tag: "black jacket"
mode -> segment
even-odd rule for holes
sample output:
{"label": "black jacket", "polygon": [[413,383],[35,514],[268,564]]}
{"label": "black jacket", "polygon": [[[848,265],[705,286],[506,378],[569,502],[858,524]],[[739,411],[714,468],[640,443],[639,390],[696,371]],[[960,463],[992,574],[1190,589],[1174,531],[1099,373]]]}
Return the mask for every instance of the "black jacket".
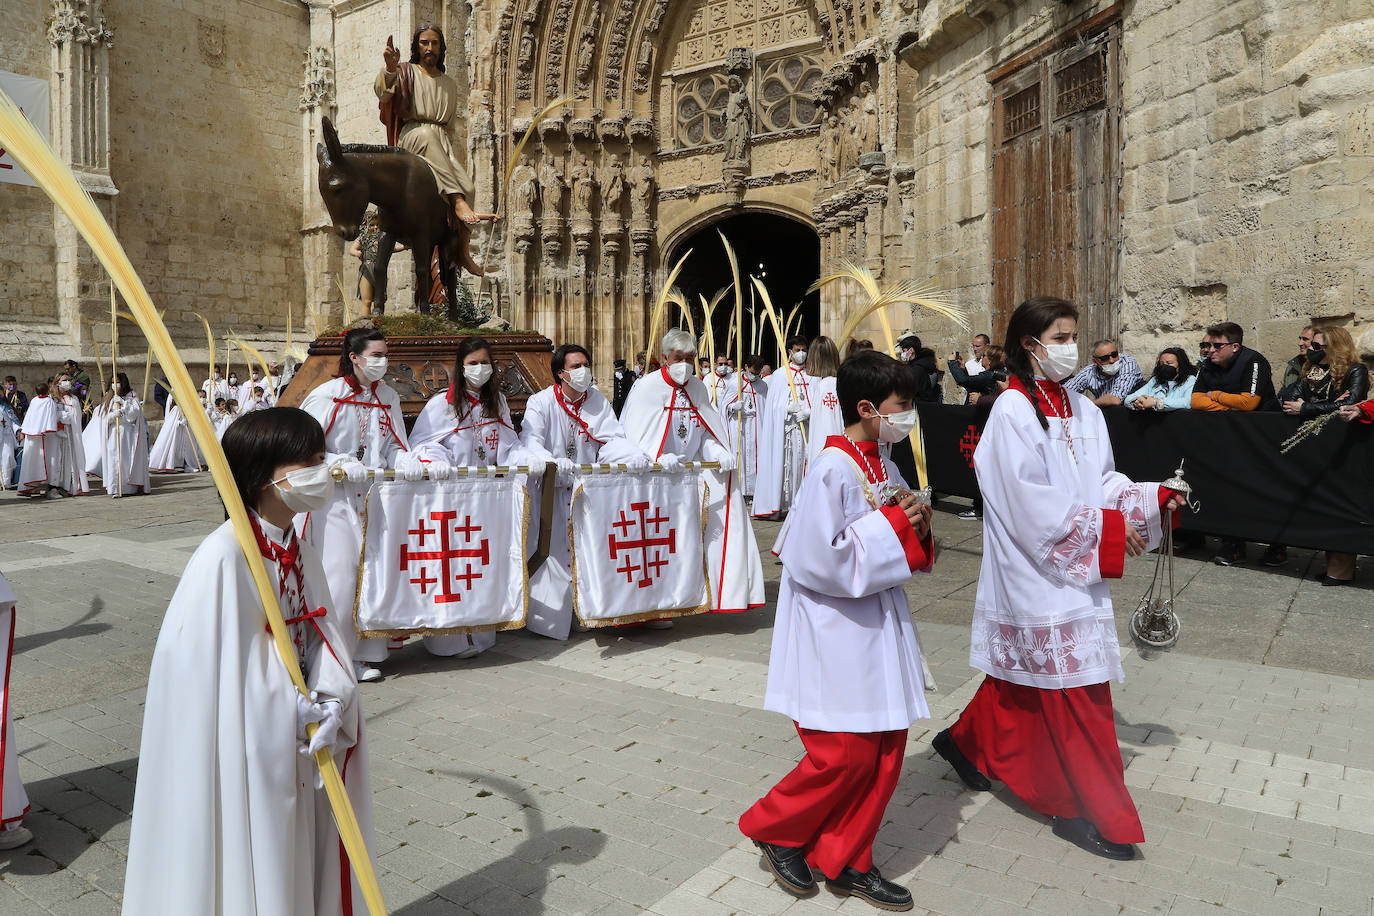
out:
{"label": "black jacket", "polygon": [[[1370,376],[1368,368],[1362,363],[1355,363],[1346,372],[1344,378],[1338,381],[1327,373],[1325,378],[1314,382],[1304,376],[1298,383],[1295,398],[1303,401],[1298,415],[1306,418],[1334,412],[1342,406],[1353,405],[1369,398]],[[1338,400],[1348,392],[1349,396],[1342,400]]]}
{"label": "black jacket", "polygon": [[906,364],[911,371],[915,380],[917,402],[938,403],[942,401],[942,394],[939,383],[940,371],[937,366],[934,352],[929,349],[922,349],[911,363]]}
{"label": "black jacket", "polygon": [[1269,363],[1260,353],[1242,345],[1231,363],[1225,369],[1207,361],[1199,369],[1193,392],[1200,394],[1215,391],[1231,394],[1247,394],[1260,396],[1259,410],[1276,410],[1280,408],[1275,392]]}

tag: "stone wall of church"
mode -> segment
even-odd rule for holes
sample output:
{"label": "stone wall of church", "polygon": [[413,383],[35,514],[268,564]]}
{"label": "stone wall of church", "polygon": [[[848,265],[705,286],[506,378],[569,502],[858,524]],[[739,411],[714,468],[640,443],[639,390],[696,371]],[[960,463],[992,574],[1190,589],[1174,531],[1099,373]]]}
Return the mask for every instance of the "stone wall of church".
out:
{"label": "stone wall of church", "polygon": [[[1374,109],[1369,99],[1374,21],[1350,22],[1341,4],[1153,0],[1124,5],[1121,52],[1121,248],[1118,273],[1122,305],[1113,319],[1126,349],[1148,364],[1160,347],[1178,344],[1193,352],[1202,328],[1215,321],[1235,320],[1277,366],[1295,351],[1296,330],[1313,317],[1347,324],[1366,354],[1374,347]],[[991,94],[987,73],[1113,4],[1065,6],[1030,0],[1005,4],[982,4],[976,17],[942,4],[923,5],[919,32],[925,44],[898,66],[898,143],[884,262],[948,292],[972,312],[977,331],[991,327]],[[942,321],[916,319],[913,325],[936,349],[967,348],[966,336]]]}
{"label": "stone wall of church", "polygon": [[[47,197],[37,188],[6,183],[0,185],[0,269],[0,319],[7,321],[54,321],[57,315],[56,282],[53,249],[53,208]],[[5,5],[5,27],[0,30],[0,69],[39,79],[47,79],[50,67],[48,45],[44,38],[46,5],[42,0],[13,0]]]}
{"label": "stone wall of church", "polygon": [[301,209],[300,115],[298,110],[303,56],[308,37],[305,7],[282,0],[247,0],[230,6],[210,0],[169,3],[164,0],[141,0],[108,7],[116,42],[110,52],[111,174],[120,192],[116,202],[119,236],[158,306],[167,309],[167,321],[199,328],[194,312],[204,313],[218,332],[284,328],[286,303],[300,302],[303,286],[300,239]]}

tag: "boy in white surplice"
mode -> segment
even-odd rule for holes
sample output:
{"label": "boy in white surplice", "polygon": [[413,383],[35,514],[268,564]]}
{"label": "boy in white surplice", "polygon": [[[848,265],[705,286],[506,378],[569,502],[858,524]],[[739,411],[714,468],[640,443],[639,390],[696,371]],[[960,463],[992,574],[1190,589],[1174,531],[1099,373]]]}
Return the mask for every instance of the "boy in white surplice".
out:
{"label": "boy in white surplice", "polygon": [[885,810],[898,782],[909,725],[930,714],[925,703],[920,648],[902,588],[914,572],[932,567],[931,509],[906,489],[894,465],[879,454],[879,442],[898,442],[911,432],[915,417],[912,375],[890,357],[870,349],[842,364],[836,384],[844,425],[843,434],[831,436],[807,474],[774,550],[783,563],[764,707],[792,718],[807,753],[798,766],[740,818],[740,830],[760,847],[769,868],[787,892],[803,897],[813,889],[812,865],[826,876],[830,889],[893,911],[912,909],[912,896],[904,887],[883,879],[873,864],[872,847]]}

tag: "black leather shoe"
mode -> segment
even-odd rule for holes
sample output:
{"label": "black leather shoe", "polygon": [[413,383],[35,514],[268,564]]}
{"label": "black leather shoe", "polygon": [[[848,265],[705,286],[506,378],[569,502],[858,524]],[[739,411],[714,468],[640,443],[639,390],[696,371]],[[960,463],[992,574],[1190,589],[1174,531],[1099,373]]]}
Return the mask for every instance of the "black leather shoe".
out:
{"label": "black leather shoe", "polygon": [[950,764],[966,787],[976,791],[988,791],[992,789],[991,781],[961,752],[947,729],[939,733],[932,741],[932,745],[939,755]]}
{"label": "black leather shoe", "polygon": [[799,897],[806,896],[815,890],[816,884],[802,849],[794,848],[754,841],[761,852],[765,863],[781,887],[789,893]]}
{"label": "black leather shoe", "polygon": [[1348,585],[1354,582],[1354,578],[1345,579],[1335,578],[1328,575],[1324,575],[1319,579],[1321,586],[1343,586]]}
{"label": "black leather shoe", "polygon": [[1135,846],[1131,844],[1116,843],[1106,840],[1088,820],[1080,818],[1057,817],[1053,817],[1052,830],[1055,835],[1070,842],[1095,855],[1114,860],[1132,860],[1135,856]]}
{"label": "black leather shoe", "polygon": [[1285,548],[1277,545],[1270,545],[1265,551],[1261,559],[1262,565],[1272,568],[1280,567],[1286,564],[1288,560],[1288,555]]}
{"label": "black leather shoe", "polygon": [[883,878],[875,866],[866,873],[847,866],[837,878],[827,878],[827,888],[832,892],[842,896],[855,896],[878,908],[890,911],[907,911],[913,908],[913,897],[907,889]]}

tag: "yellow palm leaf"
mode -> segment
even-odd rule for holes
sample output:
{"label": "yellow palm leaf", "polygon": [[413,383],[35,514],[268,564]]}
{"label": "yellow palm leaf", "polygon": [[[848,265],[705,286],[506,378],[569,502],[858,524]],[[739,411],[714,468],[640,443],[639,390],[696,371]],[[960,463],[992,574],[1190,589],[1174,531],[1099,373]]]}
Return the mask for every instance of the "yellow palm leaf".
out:
{"label": "yellow palm leaf", "polygon": [[656,352],[655,348],[659,323],[669,296],[673,291],[673,285],[684,264],[692,252],[689,248],[673,267],[663,286],[652,310],[647,343],[645,348],[646,360],[646,366]]}
{"label": "yellow palm leaf", "polygon": [[866,302],[849,316],[837,341],[842,346],[849,340],[858,324],[874,312],[895,305],[914,305],[932,311],[949,319],[967,330],[971,327],[966,309],[955,304],[937,289],[909,280],[901,280],[885,289],[880,287],[871,269],[846,260],[841,262],[841,272],[819,279],[808,291],[816,291],[832,282],[848,279],[860,284]]}
{"label": "yellow palm leaf", "polygon": [[215,358],[215,345],[213,333],[208,322],[204,316],[199,313],[195,313],[201,321],[204,327],[207,339],[207,344],[209,373],[212,377],[216,363]]}

